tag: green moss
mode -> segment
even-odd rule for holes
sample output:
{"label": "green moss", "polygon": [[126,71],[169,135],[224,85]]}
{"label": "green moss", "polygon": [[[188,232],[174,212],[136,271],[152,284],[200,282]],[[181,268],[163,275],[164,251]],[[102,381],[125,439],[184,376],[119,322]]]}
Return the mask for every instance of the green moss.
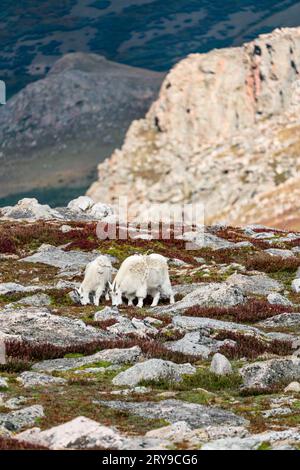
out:
{"label": "green moss", "polygon": [[67,354],[63,357],[66,358],[75,358],[84,357],[84,355],[79,353],[71,353]]}
{"label": "green moss", "polygon": [[262,442],[259,446],[257,450],[272,450],[272,448],[270,442],[266,441]]}
{"label": "green moss", "polygon": [[76,369],[78,370],[82,370],[90,368],[106,368],[111,365],[111,363],[107,361],[96,361],[96,362],[89,364],[87,364]]}

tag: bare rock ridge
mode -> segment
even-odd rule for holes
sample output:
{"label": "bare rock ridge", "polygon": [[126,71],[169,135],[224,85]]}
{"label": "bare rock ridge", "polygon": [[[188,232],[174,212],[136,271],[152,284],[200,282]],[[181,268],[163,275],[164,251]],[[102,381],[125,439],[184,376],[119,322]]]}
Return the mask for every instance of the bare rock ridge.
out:
{"label": "bare rock ridge", "polygon": [[[230,223],[260,221],[267,223],[270,218],[280,225],[299,226],[300,220],[294,215],[299,206],[299,199],[288,190],[294,178],[299,178],[300,156],[299,130],[300,126],[299,74],[300,68],[300,28],[284,28],[262,36],[242,47],[214,50],[206,54],[192,54],[177,64],[165,78],[158,99],[151,107],[144,119],[134,121],[128,131],[122,148],[114,152],[111,158],[99,165],[99,179],[90,189],[88,193],[93,199],[112,203],[118,195],[128,195],[132,216],[146,210],[152,202],[205,202],[209,223],[222,220]],[[261,200],[264,206],[257,220],[254,210]],[[290,199],[276,209],[287,190]]]}
{"label": "bare rock ridge", "polygon": [[109,61],[100,55],[83,53],[72,53],[64,56],[55,63],[46,77],[27,86],[8,101],[0,110],[0,197],[13,193],[18,193],[31,190],[33,184],[37,188],[73,185],[88,186],[91,174],[99,161],[110,155],[116,145],[120,145],[126,131],[132,120],[143,116],[149,106],[157,96],[164,74],[127,66]]}

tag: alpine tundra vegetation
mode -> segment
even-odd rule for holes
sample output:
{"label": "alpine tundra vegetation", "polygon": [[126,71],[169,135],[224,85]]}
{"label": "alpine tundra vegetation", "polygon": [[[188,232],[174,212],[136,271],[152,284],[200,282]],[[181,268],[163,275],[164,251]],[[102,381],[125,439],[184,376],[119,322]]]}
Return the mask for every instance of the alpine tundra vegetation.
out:
{"label": "alpine tundra vegetation", "polygon": [[[97,236],[97,220],[91,216],[89,203],[84,210],[74,203],[68,208],[51,209],[26,199],[16,206],[0,210],[0,341],[6,348],[0,366],[0,449],[217,449],[221,448],[262,449],[299,448],[300,436],[299,408],[300,404],[300,294],[292,287],[300,272],[300,233],[258,225],[232,227],[224,225],[206,226],[202,244],[186,251],[185,240],[174,237],[149,240],[141,236],[126,240],[100,240]],[[111,261],[114,275],[127,257],[150,257],[152,252],[168,260],[170,281],[175,298],[174,305],[162,296],[158,306],[151,306],[153,297],[145,296],[143,308],[125,304],[112,307],[111,301],[102,296],[99,305],[81,304],[75,292],[83,281],[86,265],[101,256]]]}

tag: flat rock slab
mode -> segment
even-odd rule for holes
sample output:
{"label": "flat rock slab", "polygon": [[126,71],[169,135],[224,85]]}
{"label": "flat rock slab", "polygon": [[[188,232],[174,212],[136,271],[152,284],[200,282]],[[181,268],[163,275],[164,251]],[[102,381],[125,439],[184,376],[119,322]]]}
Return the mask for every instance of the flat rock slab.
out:
{"label": "flat rock slab", "polygon": [[64,379],[63,378],[53,377],[49,375],[37,373],[38,372],[24,371],[17,379],[18,383],[19,382],[26,388],[39,387],[37,386],[47,387],[53,385],[62,385],[68,382]]}
{"label": "flat rock slab", "polygon": [[239,372],[243,380],[243,388],[248,389],[268,389],[275,385],[281,385],[279,384],[300,380],[300,358],[290,356],[283,358],[257,362],[242,367]]}
{"label": "flat rock slab", "polygon": [[210,233],[204,232],[198,231],[200,232],[187,232],[182,236],[183,240],[195,245],[195,249],[200,248],[198,247],[205,248],[210,248],[213,250],[218,250],[230,248],[235,248],[235,243],[222,238]]}
{"label": "flat rock slab", "polygon": [[113,364],[118,365],[136,362],[141,357],[141,349],[137,346],[131,347],[133,348],[121,349],[117,348],[104,350],[92,355],[73,358],[66,358],[42,361],[33,365],[32,369],[38,371],[50,372],[57,371],[65,371],[79,368],[91,364],[104,361]]}
{"label": "flat rock slab", "polygon": [[270,328],[279,327],[296,327],[294,328],[300,327],[300,313],[283,313],[267,319],[256,324],[262,327]]}
{"label": "flat rock slab", "polygon": [[287,258],[295,256],[295,254],[292,250],[275,248],[271,248],[269,249],[263,250],[267,253],[274,256],[278,256],[283,258]]}
{"label": "flat rock slab", "polygon": [[25,427],[28,427],[34,425],[37,419],[44,416],[43,407],[39,405],[32,405],[34,406],[27,407],[19,410],[4,414],[0,413],[0,425],[10,431],[16,431],[20,430]]}
{"label": "flat rock slab", "polygon": [[209,442],[205,444],[200,448],[203,450],[254,450],[258,449],[261,444],[267,442],[271,444],[281,442],[284,444],[289,443],[296,443],[300,441],[300,434],[298,429],[288,429],[290,430],[278,431],[268,431],[260,434],[252,435],[251,436],[242,438],[238,437],[231,437],[219,439]]}
{"label": "flat rock slab", "polygon": [[277,292],[284,290],[283,284],[271,278],[265,274],[257,274],[249,276],[241,274],[233,274],[227,278],[227,283],[235,286],[239,287],[244,294],[248,294],[269,295],[270,293]]}
{"label": "flat rock slab", "polygon": [[45,446],[53,450],[70,449],[89,449],[93,448],[118,449],[125,439],[116,430],[102,425],[90,419],[80,416],[64,424],[42,431],[38,428],[22,432],[16,436],[17,440]]}
{"label": "flat rock slab", "polygon": [[223,341],[217,340],[210,336],[208,332],[192,331],[193,332],[186,333],[184,337],[179,340],[168,342],[163,345],[168,349],[190,355],[198,356],[207,359],[211,353],[216,352],[223,346],[227,344],[234,346],[236,342],[229,340],[225,340]]}
{"label": "flat rock slab", "polygon": [[52,287],[48,286],[44,286],[40,285],[34,286],[24,286],[20,284],[11,282],[7,283],[1,283],[0,286],[0,295],[5,295],[15,293],[22,293],[26,294],[27,293],[31,293],[42,290],[49,289]]}
{"label": "flat rock slab", "polygon": [[31,256],[18,260],[21,262],[40,263],[52,266],[63,269],[71,267],[75,269],[84,268],[87,264],[95,259],[99,254],[98,252],[86,252],[74,250],[72,251],[65,251],[61,248],[46,244],[42,244],[36,253]]}
{"label": "flat rock slab", "polygon": [[40,308],[30,307],[17,310],[13,309],[8,309],[0,310],[0,331],[7,334],[20,335],[22,339],[31,341],[37,343],[48,343],[53,345],[62,346],[79,344],[109,337],[109,333],[102,332],[93,327],[85,325],[83,321],[55,315],[51,314],[46,308]]}
{"label": "flat rock slab", "polygon": [[145,338],[150,335],[151,336],[156,336],[159,332],[157,329],[145,320],[141,319],[134,318],[130,319],[121,315],[120,315],[118,319],[116,318],[117,322],[111,326],[107,327],[107,331],[108,331],[117,335],[124,335],[133,334],[140,337]]}
{"label": "flat rock slab", "polygon": [[142,381],[158,381],[162,380],[173,381],[180,381],[183,374],[191,375],[196,372],[196,368],[189,364],[177,364],[172,362],[159,359],[151,359],[135,365],[123,372],[117,375],[113,380],[113,385],[122,386],[124,385],[132,387],[136,386]]}
{"label": "flat rock slab", "polygon": [[194,306],[213,307],[217,307],[236,306],[245,302],[245,296],[239,287],[229,285],[226,283],[211,283],[199,285],[193,292],[186,295],[181,301],[177,302],[173,305],[158,307],[151,310],[154,313],[163,314],[167,313],[172,314],[183,311]]}
{"label": "flat rock slab", "polygon": [[243,418],[231,412],[219,408],[185,402],[173,399],[156,402],[140,402],[136,403],[132,402],[114,401],[96,401],[95,403],[115,409],[127,411],[145,418],[160,419],[164,419],[170,423],[174,423],[178,421],[184,421],[193,429],[216,425],[246,425],[247,421]]}
{"label": "flat rock slab", "polygon": [[188,331],[194,331],[204,329],[209,329],[214,331],[218,331],[222,330],[227,331],[234,331],[254,334],[257,335],[264,335],[259,329],[251,326],[245,325],[239,323],[229,322],[202,317],[182,316],[178,315],[178,316],[173,317],[172,322],[175,327]]}

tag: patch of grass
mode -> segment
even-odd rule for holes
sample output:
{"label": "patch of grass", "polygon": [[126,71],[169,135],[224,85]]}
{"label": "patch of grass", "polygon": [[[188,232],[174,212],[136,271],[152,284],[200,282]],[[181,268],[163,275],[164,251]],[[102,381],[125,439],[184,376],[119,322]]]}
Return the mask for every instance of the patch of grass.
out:
{"label": "patch of grass", "polygon": [[77,353],[68,353],[70,354],[65,354],[64,358],[78,358],[83,357],[83,354]]}
{"label": "patch of grass", "polygon": [[184,375],[181,382],[172,382],[165,380],[157,381],[144,381],[139,385],[150,386],[156,389],[180,391],[191,392],[192,389],[201,388],[211,392],[220,391],[233,391],[238,389],[242,382],[240,375],[235,373],[229,375],[221,376],[215,374],[211,372],[206,368],[199,368],[194,375]]}
{"label": "patch of grass", "polygon": [[265,441],[261,443],[257,449],[258,450],[272,450],[272,448],[270,442],[266,441]]}
{"label": "patch of grass", "polygon": [[99,361],[89,364],[87,364],[78,368],[75,369],[79,370],[82,370],[90,368],[105,368],[110,366],[111,364],[110,362],[106,361]]}
{"label": "patch of grass", "polygon": [[[99,398],[99,392],[111,391],[111,374],[102,374],[99,379],[92,381],[80,378],[73,379],[68,382],[68,393],[59,393],[59,389],[53,387],[51,395],[46,390],[36,389],[34,397],[35,402],[43,406],[45,413],[45,417],[40,420],[39,426],[44,430],[62,424],[79,416],[83,416],[99,422],[103,425],[117,427],[119,431],[130,435],[143,434],[152,429],[160,427],[167,424],[165,421],[152,419],[143,418],[124,411],[115,410],[94,403],[95,398]],[[106,398],[111,398],[109,394]],[[33,391],[26,391],[32,393]]]}

